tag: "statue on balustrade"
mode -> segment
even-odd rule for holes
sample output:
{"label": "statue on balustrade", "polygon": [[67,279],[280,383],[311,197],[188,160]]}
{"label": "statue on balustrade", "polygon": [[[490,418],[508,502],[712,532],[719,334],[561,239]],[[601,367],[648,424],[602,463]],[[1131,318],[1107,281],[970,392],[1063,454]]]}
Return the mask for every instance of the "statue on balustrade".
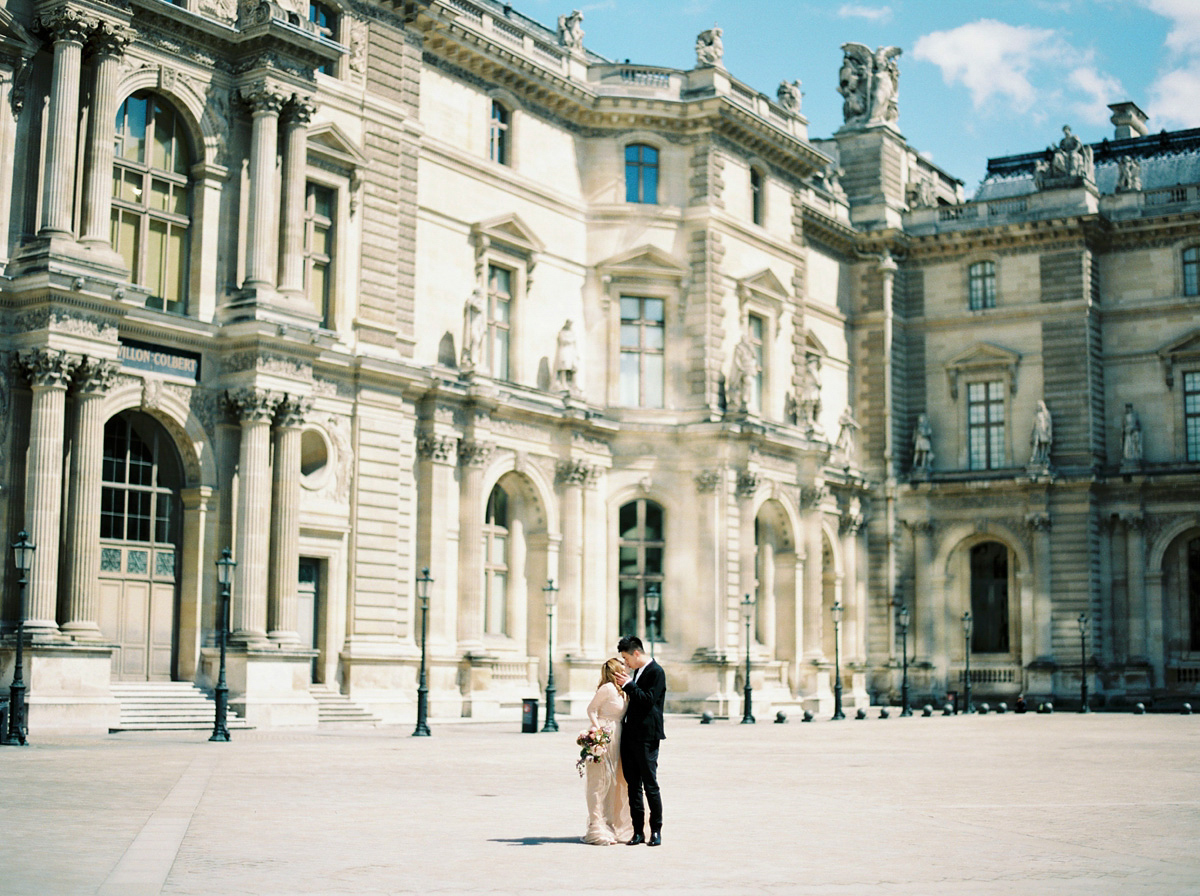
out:
{"label": "statue on balustrade", "polygon": [[558,17],[558,36],[561,45],[569,49],[583,49],[584,32],[581,26],[583,15],[579,10],[573,10],[569,15],[565,14]]}
{"label": "statue on balustrade", "polygon": [[697,59],[696,68],[721,65],[723,55],[722,29],[715,25],[712,29],[705,30],[697,36],[695,47]]}
{"label": "statue on balustrade", "polygon": [[864,44],[848,42],[842,45],[844,57],[839,73],[838,92],[844,97],[843,113],[846,126],[894,122],[898,119],[898,87],[899,71],[896,59],[903,52],[896,46],[878,47],[874,53]]}

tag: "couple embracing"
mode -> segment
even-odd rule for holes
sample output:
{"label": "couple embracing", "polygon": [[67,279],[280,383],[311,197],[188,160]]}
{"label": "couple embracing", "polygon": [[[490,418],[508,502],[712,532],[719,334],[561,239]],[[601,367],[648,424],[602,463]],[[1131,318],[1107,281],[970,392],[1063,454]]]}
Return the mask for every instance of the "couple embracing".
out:
{"label": "couple embracing", "polygon": [[[617,648],[620,658],[609,659],[602,668],[600,685],[588,708],[588,716],[593,729],[606,729],[611,733],[607,751],[595,761],[586,762],[588,821],[584,842],[599,845],[648,843],[651,847],[661,845],[662,806],[657,777],[658,746],[665,737],[663,722],[666,681],[662,667],[644,653],[642,641],[633,635],[621,638]],[[649,810],[649,840],[645,839],[645,818],[647,806]]]}

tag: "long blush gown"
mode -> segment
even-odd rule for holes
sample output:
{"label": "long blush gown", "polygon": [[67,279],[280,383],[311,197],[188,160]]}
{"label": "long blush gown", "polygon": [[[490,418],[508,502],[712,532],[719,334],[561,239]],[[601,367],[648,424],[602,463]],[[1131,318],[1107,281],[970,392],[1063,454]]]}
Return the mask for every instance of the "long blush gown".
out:
{"label": "long blush gown", "polygon": [[626,697],[611,681],[600,686],[588,707],[587,712],[591,726],[611,725],[613,734],[607,753],[601,762],[586,762],[586,798],[588,813],[587,831],[582,840],[587,843],[598,845],[611,845],[628,841],[633,834],[628,798],[628,791],[620,760],[620,741],[622,722],[626,706]]}

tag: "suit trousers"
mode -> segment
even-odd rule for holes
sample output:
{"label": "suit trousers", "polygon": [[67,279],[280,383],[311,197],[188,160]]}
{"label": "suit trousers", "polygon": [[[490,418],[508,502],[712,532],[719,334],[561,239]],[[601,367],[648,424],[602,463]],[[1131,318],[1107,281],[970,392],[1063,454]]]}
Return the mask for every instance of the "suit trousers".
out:
{"label": "suit trousers", "polygon": [[[642,833],[645,816],[645,805],[649,807],[649,822],[651,833],[660,831],[662,826],[662,803],[657,777],[659,746],[658,740],[647,742],[627,738],[622,740],[621,753],[624,773],[628,787],[630,811],[635,834]],[[643,789],[646,797],[643,804]]]}

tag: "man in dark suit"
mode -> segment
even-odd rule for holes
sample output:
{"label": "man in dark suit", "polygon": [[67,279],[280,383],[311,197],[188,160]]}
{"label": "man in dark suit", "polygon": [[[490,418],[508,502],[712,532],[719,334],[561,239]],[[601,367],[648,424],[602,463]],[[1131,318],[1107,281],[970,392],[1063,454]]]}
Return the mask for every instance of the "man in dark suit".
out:
{"label": "man in dark suit", "polygon": [[[616,681],[629,698],[622,732],[621,757],[628,788],[634,834],[627,846],[647,842],[651,846],[661,845],[662,805],[657,776],[657,766],[660,740],[665,739],[663,716],[666,688],[666,678],[661,666],[643,652],[643,643],[635,636],[626,636],[619,641],[617,649],[629,671]],[[645,839],[643,827],[644,818],[643,789],[649,809],[650,840]]]}

